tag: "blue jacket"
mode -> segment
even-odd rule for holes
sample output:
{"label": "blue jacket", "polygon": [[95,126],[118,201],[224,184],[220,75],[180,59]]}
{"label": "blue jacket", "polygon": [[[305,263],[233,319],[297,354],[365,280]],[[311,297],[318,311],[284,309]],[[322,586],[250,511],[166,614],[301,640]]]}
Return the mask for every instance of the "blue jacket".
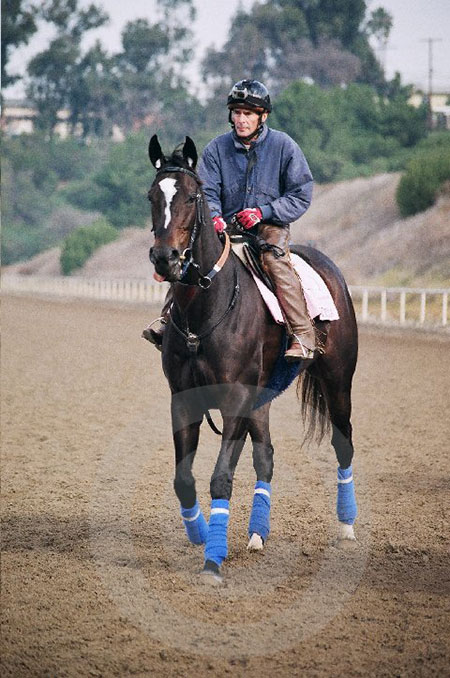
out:
{"label": "blue jacket", "polygon": [[264,221],[280,225],[286,225],[302,216],[311,203],[313,179],[307,162],[299,146],[285,133],[271,129],[264,125],[263,131],[257,139],[252,142],[248,151],[233,131],[213,139],[204,150],[198,171],[212,216],[221,215],[228,223],[235,213],[250,207],[260,207]]}

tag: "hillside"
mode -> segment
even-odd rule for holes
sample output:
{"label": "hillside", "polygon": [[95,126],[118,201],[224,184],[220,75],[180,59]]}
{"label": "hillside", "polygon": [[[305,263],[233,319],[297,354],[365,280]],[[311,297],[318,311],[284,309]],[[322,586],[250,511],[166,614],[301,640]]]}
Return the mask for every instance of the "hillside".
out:
{"label": "hillside", "polygon": [[[395,200],[395,192],[400,174],[382,174],[376,176],[331,184],[316,186],[311,208],[292,228],[292,241],[313,244],[326,253],[339,265],[350,284],[425,285],[433,286],[448,285],[450,265],[450,191],[448,186],[429,210],[406,219],[400,217]],[[99,249],[76,275],[91,277],[118,278],[151,278],[151,269],[148,260],[148,250],[152,237],[148,229],[129,228],[124,231],[118,240]],[[59,248],[54,248],[27,261],[9,267],[4,271],[24,274],[47,275],[59,275]]]}

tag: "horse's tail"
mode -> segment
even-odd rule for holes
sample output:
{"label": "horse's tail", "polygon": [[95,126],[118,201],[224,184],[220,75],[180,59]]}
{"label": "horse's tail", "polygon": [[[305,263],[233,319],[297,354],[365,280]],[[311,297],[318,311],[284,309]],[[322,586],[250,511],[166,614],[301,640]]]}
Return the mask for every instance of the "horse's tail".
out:
{"label": "horse's tail", "polygon": [[297,394],[301,399],[302,404],[301,409],[303,423],[305,427],[305,435],[302,444],[303,445],[308,441],[315,439],[319,445],[324,436],[330,429],[330,419],[326,386],[315,364],[314,364],[300,373],[297,385]]}

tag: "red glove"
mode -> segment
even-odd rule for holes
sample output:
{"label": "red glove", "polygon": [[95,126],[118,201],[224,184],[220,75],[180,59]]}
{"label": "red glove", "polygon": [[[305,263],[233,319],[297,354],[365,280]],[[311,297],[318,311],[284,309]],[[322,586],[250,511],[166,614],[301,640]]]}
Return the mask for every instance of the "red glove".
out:
{"label": "red glove", "polygon": [[237,213],[236,217],[240,225],[244,227],[245,229],[249,229],[257,225],[262,219],[262,211],[258,208],[248,208],[244,210]]}
{"label": "red glove", "polygon": [[223,218],[220,216],[216,216],[214,217],[213,218],[213,222],[216,233],[221,233],[226,229],[227,225]]}

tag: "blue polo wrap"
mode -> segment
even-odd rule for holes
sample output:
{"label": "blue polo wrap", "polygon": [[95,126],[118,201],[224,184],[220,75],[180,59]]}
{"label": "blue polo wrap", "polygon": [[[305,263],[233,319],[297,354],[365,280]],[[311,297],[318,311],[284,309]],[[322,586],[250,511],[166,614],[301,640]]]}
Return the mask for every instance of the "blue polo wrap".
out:
{"label": "blue polo wrap", "polygon": [[208,531],[208,525],[201,511],[198,501],[195,504],[192,508],[185,508],[181,507],[181,514],[188,538],[191,543],[198,545],[206,543]]}
{"label": "blue polo wrap", "polygon": [[205,551],[205,561],[210,560],[214,562],[220,567],[228,552],[227,539],[227,532],[229,517],[229,500],[223,499],[213,499],[211,503],[211,512],[209,522]]}
{"label": "blue polo wrap", "polygon": [[357,506],[356,502],[353,478],[352,466],[351,465],[346,469],[342,469],[338,466],[337,475],[337,515],[339,521],[352,526],[357,516]]}
{"label": "blue polo wrap", "polygon": [[261,481],[257,481],[255,485],[254,495],[252,509],[249,522],[248,534],[250,538],[253,533],[257,533],[265,541],[269,535],[270,529],[271,484]]}

